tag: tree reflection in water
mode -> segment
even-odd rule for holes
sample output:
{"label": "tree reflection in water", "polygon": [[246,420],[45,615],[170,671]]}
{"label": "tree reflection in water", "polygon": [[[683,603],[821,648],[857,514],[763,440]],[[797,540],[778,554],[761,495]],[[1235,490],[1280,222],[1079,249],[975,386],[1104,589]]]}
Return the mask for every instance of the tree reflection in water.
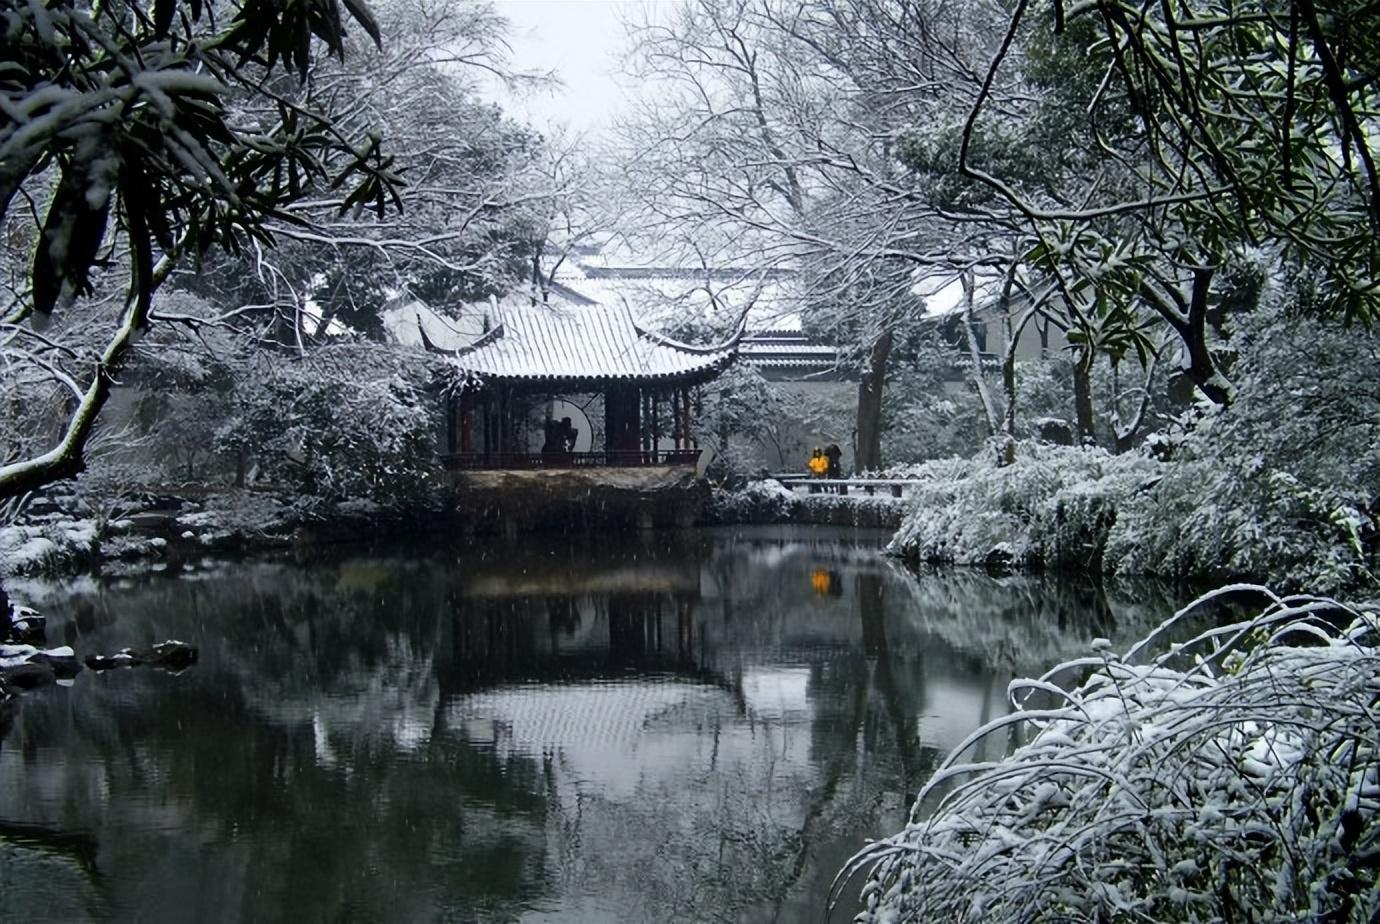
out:
{"label": "tree reflection in water", "polygon": [[979,723],[1003,713],[1009,677],[1084,648],[1089,637],[1136,634],[1141,618],[1084,586],[969,572],[903,573],[876,554],[883,537],[816,530],[696,533],[596,547],[566,539],[475,554],[448,550],[229,564],[131,582],[32,583],[11,589],[51,615],[51,628],[84,654],[178,636],[201,647],[201,663],[180,677],[127,671],[94,676],[27,698],[0,742],[0,881],[12,916],[40,901],[58,919],[178,920],[797,921],[819,915],[833,873],[864,839],[893,830],[934,762]]}

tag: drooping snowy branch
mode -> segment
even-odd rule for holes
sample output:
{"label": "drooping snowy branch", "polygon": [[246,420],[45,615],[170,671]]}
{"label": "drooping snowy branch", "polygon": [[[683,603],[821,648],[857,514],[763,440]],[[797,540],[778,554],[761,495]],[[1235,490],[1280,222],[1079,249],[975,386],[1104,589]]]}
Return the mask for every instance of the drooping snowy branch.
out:
{"label": "drooping snowy branch", "polygon": [[[1375,853],[1380,844],[1380,748],[1371,707],[1380,691],[1380,624],[1376,613],[1317,597],[1278,597],[1261,586],[1228,586],[1178,612],[1123,657],[1101,647],[1096,655],[1059,666],[1037,680],[1012,682],[1011,693],[1018,711],[977,731],[948,757],[920,794],[909,826],[857,855],[844,874],[871,867],[862,921],[937,920],[1171,920],[1261,918],[1368,920],[1380,905]],[[1185,635],[1192,617],[1225,597],[1264,596],[1268,605],[1254,618]],[[987,736],[1006,735],[1013,723],[1031,729],[1032,738],[1002,761],[964,764],[964,751]],[[1087,679],[1070,691],[1055,680],[1089,673]]]}

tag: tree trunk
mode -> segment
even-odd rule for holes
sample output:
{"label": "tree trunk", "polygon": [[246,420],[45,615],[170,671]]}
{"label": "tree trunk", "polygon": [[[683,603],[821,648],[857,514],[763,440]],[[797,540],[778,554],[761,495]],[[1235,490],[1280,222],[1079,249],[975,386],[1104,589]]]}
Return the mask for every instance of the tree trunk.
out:
{"label": "tree trunk", "polygon": [[882,397],[887,364],[893,341],[892,334],[888,329],[872,345],[859,387],[857,413],[857,444],[855,458],[855,471],[878,470],[881,466],[881,451],[880,444],[882,420]]}
{"label": "tree trunk", "polygon": [[1213,403],[1224,406],[1232,403],[1233,389],[1216,365],[1208,345],[1207,304],[1214,270],[1206,266],[1194,270],[1192,288],[1189,298],[1186,302],[1181,293],[1167,285],[1169,299],[1163,290],[1144,280],[1141,285],[1141,295],[1174,329],[1183,343],[1187,363],[1183,371],[1201,392]]}
{"label": "tree trunk", "polygon": [[1079,349],[1073,370],[1073,380],[1077,436],[1079,445],[1089,445],[1096,443],[1092,397],[1091,375],[1095,353],[1089,348],[1085,346]]}
{"label": "tree trunk", "polygon": [[1014,464],[1016,456],[1016,411],[1017,399],[1015,365],[1019,342],[1025,327],[1033,316],[1033,311],[1028,311],[1017,323],[1013,323],[1010,310],[1011,304],[1010,297],[1015,278],[1017,264],[1013,263],[1007,271],[999,302],[1004,338],[1004,353],[1002,365],[1002,386],[1004,405],[1002,428],[1003,439],[998,462],[1003,466]]}
{"label": "tree trunk", "polygon": [[981,401],[989,429],[989,436],[997,436],[1001,431],[1001,422],[991,395],[981,363],[981,354],[974,326],[974,292],[975,284],[971,270],[964,272],[961,278],[963,289],[963,327],[971,361],[973,380]]}
{"label": "tree trunk", "polygon": [[1140,389],[1136,410],[1131,420],[1123,425],[1120,412],[1120,404],[1121,396],[1118,382],[1115,386],[1114,424],[1115,436],[1114,451],[1118,454],[1124,453],[1134,447],[1136,439],[1144,422],[1149,405],[1155,369],[1158,359],[1158,352],[1151,355],[1150,360],[1144,371],[1144,381]]}
{"label": "tree trunk", "polygon": [[1003,422],[1003,443],[999,463],[1004,466],[1014,464],[1016,456],[1016,408],[1015,343],[1013,339],[1008,345],[1002,367],[1002,387],[1005,404]]}

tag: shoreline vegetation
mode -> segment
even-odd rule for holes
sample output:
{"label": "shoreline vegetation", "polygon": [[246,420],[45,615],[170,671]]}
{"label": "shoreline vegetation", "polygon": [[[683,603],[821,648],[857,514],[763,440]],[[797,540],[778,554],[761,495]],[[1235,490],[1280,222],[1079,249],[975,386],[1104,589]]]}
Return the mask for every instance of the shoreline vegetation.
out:
{"label": "shoreline vegetation", "polygon": [[[1107,575],[1147,577],[1199,585],[1253,580],[1281,589],[1340,594],[1374,592],[1375,536],[1359,528],[1360,515],[1296,485],[1293,491],[1262,492],[1255,510],[1221,510],[1207,498],[1184,494],[1191,484],[1175,466],[1143,452],[1116,455],[1095,447],[1066,447],[1030,441],[1019,443],[1014,464],[998,465],[991,454],[973,459],[944,459],[889,469],[871,476],[907,480],[905,497],[795,493],[769,477],[709,491],[698,526],[789,524],[894,529],[887,551],[913,570],[930,565],[974,566],[1004,571],[1054,571],[1097,578]],[[170,490],[128,501],[121,509],[77,509],[61,500],[35,504],[19,521],[0,528],[0,576],[56,575],[220,554],[250,554],[290,548],[372,541],[421,532],[475,534],[447,502],[408,507],[357,500],[304,506],[286,493],[262,489]],[[1267,544],[1256,544],[1261,522],[1275,524]],[[1250,524],[1248,536],[1231,527]]]}
{"label": "shoreline vegetation", "polygon": [[[851,859],[835,880],[835,895],[851,877],[864,872],[862,924],[936,920],[1032,921],[1037,920],[1258,920],[1365,921],[1380,907],[1380,753],[1376,747],[1372,710],[1380,691],[1380,612],[1316,596],[1280,596],[1261,586],[1229,584],[1181,609],[1124,654],[1105,639],[1095,640],[1089,655],[1054,667],[1038,678],[1011,682],[1013,712],[976,730],[944,760],[918,795],[904,830],[869,845]],[[1177,627],[1197,612],[1227,598],[1265,600],[1252,618],[1212,626],[1184,641],[1170,644]],[[970,757],[987,737],[1004,741],[1017,724],[1032,736],[1002,759],[986,763]],[[1058,683],[1059,677],[1086,677],[1078,684]]]}
{"label": "shoreline vegetation", "polygon": [[[162,493],[155,501],[104,521],[92,516],[42,506],[43,512],[0,528],[0,577],[55,576],[116,568],[140,568],[209,555],[266,553],[283,549],[368,542],[423,533],[449,533],[472,536],[463,517],[440,506],[403,511],[364,503],[319,507],[305,515],[285,495],[241,489],[210,493],[194,498]],[[756,482],[739,491],[714,491],[698,526],[790,524],[896,529],[902,521],[904,503],[891,498],[793,494],[774,482]]]}

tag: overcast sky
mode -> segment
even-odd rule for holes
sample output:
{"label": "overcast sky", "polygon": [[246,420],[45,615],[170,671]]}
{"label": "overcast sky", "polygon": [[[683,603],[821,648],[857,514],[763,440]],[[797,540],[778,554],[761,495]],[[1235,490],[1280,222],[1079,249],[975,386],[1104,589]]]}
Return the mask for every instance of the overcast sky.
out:
{"label": "overcast sky", "polygon": [[507,106],[539,127],[552,120],[577,131],[598,130],[620,106],[624,94],[619,83],[620,55],[625,43],[622,19],[650,5],[673,3],[677,0],[539,0],[495,0],[496,9],[511,22],[510,42],[513,50],[513,65],[522,70],[556,71],[565,84],[558,90],[508,102]]}

